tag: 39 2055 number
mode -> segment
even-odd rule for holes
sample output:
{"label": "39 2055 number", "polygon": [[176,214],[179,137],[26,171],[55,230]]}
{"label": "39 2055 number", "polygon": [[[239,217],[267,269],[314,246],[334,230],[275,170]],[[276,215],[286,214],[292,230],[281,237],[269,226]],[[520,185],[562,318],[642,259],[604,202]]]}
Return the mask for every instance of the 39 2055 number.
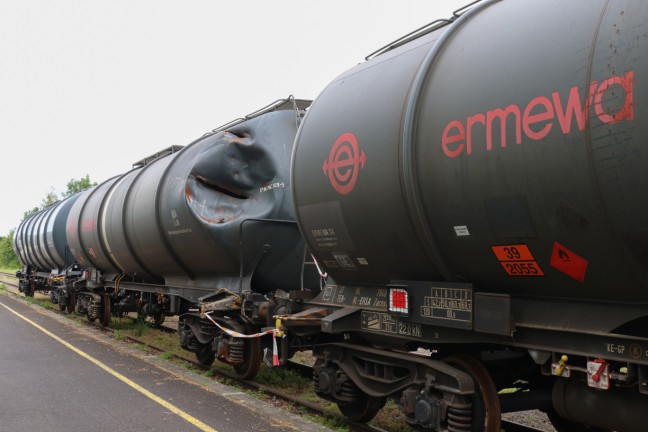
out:
{"label": "39 2055 number", "polygon": [[506,271],[509,276],[542,276],[545,274],[543,272],[535,261],[518,261],[516,262],[502,262],[501,264]]}

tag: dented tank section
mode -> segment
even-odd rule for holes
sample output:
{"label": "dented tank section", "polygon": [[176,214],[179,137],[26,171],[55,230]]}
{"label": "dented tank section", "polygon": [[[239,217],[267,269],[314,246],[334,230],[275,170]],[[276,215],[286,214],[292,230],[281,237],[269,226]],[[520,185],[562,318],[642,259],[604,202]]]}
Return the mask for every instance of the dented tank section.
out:
{"label": "dented tank section", "polygon": [[82,265],[98,268],[110,280],[123,272],[143,281],[181,287],[189,286],[215,288],[246,276],[251,288],[259,292],[299,286],[299,264],[303,258],[303,243],[295,223],[289,184],[290,157],[297,128],[308,102],[288,100],[274,106],[266,112],[246,118],[204,136],[179,151],[149,161],[143,166],[104,183],[86,194],[75,207],[82,210],[68,220],[68,240],[73,254]]}

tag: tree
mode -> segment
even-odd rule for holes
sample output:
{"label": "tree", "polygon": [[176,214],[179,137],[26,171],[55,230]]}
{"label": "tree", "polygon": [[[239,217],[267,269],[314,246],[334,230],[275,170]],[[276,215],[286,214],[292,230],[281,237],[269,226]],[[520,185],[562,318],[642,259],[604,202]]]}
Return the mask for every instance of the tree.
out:
{"label": "tree", "polygon": [[[13,239],[14,231],[13,229],[7,237],[0,237],[0,266],[15,267],[19,267],[19,261],[13,250]],[[97,182],[91,182],[88,174],[80,179],[71,179],[67,184],[67,189],[62,195],[63,199],[69,197],[77,193],[92,187],[97,186]],[[60,200],[53,187],[51,187],[49,192],[41,201],[40,205],[24,212],[23,219],[24,220],[45,209]]]}
{"label": "tree", "polygon": [[[92,187],[97,186],[97,183],[91,181],[89,175],[87,175],[79,179],[71,179],[67,184],[67,190],[62,193],[62,198],[66,198]],[[52,186],[47,194],[41,201],[40,205],[24,212],[23,216],[23,220],[41,211],[60,200],[59,196],[55,191]]]}
{"label": "tree", "polygon": [[13,248],[13,239],[15,230],[11,230],[10,234],[4,237],[0,237],[0,267],[5,268],[19,268],[20,264],[18,259],[15,254]]}
{"label": "tree", "polygon": [[55,191],[53,187],[51,187],[50,190],[45,197],[41,201],[40,210],[42,210],[48,207],[58,201],[59,201],[59,198]]}
{"label": "tree", "polygon": [[26,219],[32,215],[37,213],[40,211],[39,207],[33,207],[35,208],[25,211],[23,216],[23,220]]}
{"label": "tree", "polygon": [[67,184],[67,191],[63,193],[63,197],[66,198],[71,196],[77,193],[92,187],[97,186],[97,182],[91,182],[89,175],[87,175],[79,179],[71,179]]}

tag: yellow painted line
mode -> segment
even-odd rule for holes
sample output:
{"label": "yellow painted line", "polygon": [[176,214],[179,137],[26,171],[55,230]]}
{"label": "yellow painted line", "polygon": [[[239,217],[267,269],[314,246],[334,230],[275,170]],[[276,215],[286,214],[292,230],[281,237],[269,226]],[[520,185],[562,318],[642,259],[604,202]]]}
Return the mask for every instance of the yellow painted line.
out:
{"label": "yellow painted line", "polygon": [[0,302],[0,306],[5,308],[14,314],[73,351],[123,382],[134,389],[193,425],[205,432],[217,432],[216,430],[207,425],[180,409],[154,394],[147,390],[128,378],[91,356],[72,345],[26,317]]}

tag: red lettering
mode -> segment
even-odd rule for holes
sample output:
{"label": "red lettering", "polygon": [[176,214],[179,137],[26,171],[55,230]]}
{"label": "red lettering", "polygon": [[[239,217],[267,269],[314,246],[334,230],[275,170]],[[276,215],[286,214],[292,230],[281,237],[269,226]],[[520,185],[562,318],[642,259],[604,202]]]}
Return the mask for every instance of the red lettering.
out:
{"label": "red lettering", "polygon": [[[523,128],[526,135],[533,140],[540,140],[546,137],[553,125],[552,123],[546,124],[537,132],[532,130],[530,126],[533,124],[550,120],[554,118],[553,106],[548,98],[540,96],[533,99],[527,106],[524,111],[523,118]],[[545,111],[531,115],[531,111],[536,107],[543,107]]]}
{"label": "red lettering", "polygon": [[84,232],[94,231],[96,228],[96,220],[88,219],[86,219],[81,221],[81,231]]}
{"label": "red lettering", "polygon": [[501,147],[506,148],[506,117],[511,114],[515,114],[516,136],[516,144],[521,144],[522,140],[520,122],[520,108],[516,105],[510,105],[505,109],[498,108],[487,112],[486,135],[487,149],[492,149],[492,127],[494,118],[499,118],[501,123],[500,128]]}
{"label": "red lettering", "polygon": [[[468,155],[472,154],[472,128],[475,123],[480,123],[485,126],[485,116],[482,114],[477,114],[467,118],[467,153]],[[487,150],[489,151],[491,150],[491,146],[487,142]]]}
{"label": "red lettering", "polygon": [[[442,148],[447,157],[456,158],[466,149],[466,155],[472,155],[473,127],[477,124],[485,125],[486,150],[491,151],[493,147],[493,126],[495,119],[499,119],[501,148],[507,148],[507,121],[510,116],[514,115],[516,144],[522,144],[522,131],[531,140],[543,140],[550,132],[555,124],[551,121],[556,118],[563,134],[570,134],[574,117],[579,131],[584,131],[587,126],[591,108],[593,107],[598,120],[606,125],[634,119],[633,93],[634,71],[630,70],[621,76],[613,76],[605,80],[599,85],[599,81],[591,81],[583,101],[577,86],[570,88],[565,108],[558,92],[552,92],[551,97],[539,96],[531,100],[521,114],[519,105],[512,104],[503,109],[497,108],[487,111],[485,115],[481,113],[467,116],[465,124],[456,119],[446,125],[442,138]],[[616,113],[606,112],[603,106],[604,96],[609,100],[616,100],[618,97],[613,89],[615,87],[623,90],[623,104]]]}
{"label": "red lettering", "polygon": [[[594,106],[596,114],[603,123],[616,123],[624,119],[631,120],[634,118],[633,103],[633,71],[628,71],[624,77],[616,76],[609,78],[602,83],[596,93]],[[603,94],[613,85],[617,85],[623,88],[625,96],[624,103],[621,109],[615,114],[609,114],[604,112],[602,105]]]}
{"label": "red lettering", "polygon": [[68,237],[71,238],[69,239],[74,241],[77,228],[76,222],[74,220],[70,222],[69,221],[68,230]]}
{"label": "red lettering", "polygon": [[572,119],[572,115],[575,115],[579,130],[583,131],[585,127],[587,115],[589,110],[598,81],[593,81],[590,85],[588,97],[585,102],[583,109],[582,107],[578,91],[578,87],[572,87],[569,95],[566,109],[563,111],[561,102],[557,91],[551,94],[556,108],[556,115],[560,124],[563,134],[570,134]]}
{"label": "red lettering", "polygon": [[[454,120],[449,123],[444,130],[442,140],[442,144],[443,150],[446,155],[451,158],[455,158],[459,156],[463,150],[464,146],[465,132],[463,123],[457,120]],[[455,134],[450,136],[449,134],[453,128],[459,131]],[[453,151],[448,146],[452,144],[457,144]]]}

